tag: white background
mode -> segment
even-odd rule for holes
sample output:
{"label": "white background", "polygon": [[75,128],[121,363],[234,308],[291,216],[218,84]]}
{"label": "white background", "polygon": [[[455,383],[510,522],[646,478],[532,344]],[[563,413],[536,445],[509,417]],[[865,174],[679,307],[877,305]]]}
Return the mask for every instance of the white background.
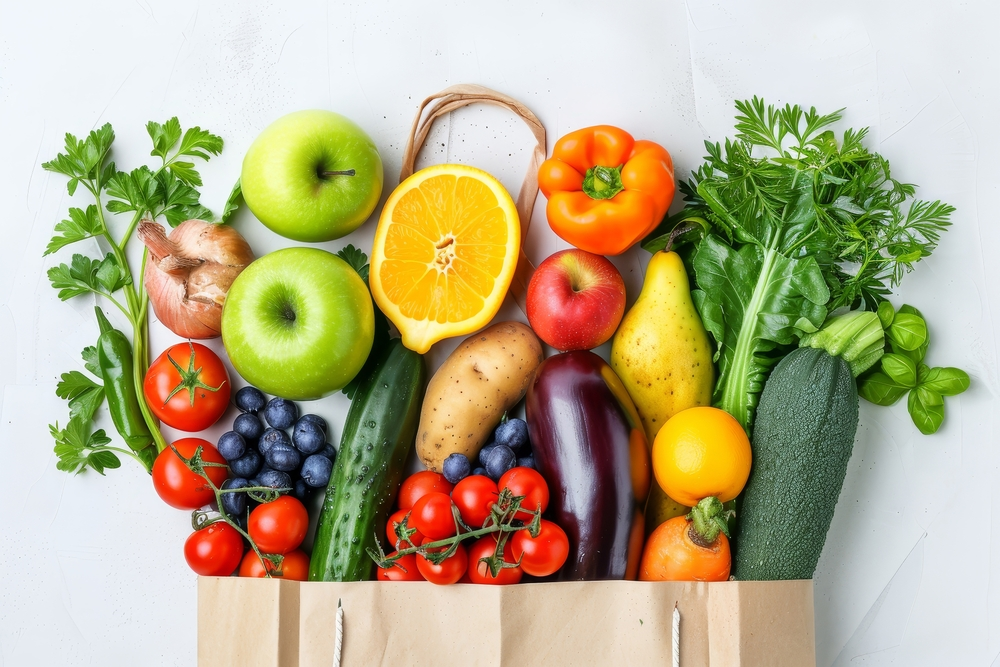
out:
{"label": "white background", "polygon": [[[151,161],[144,122],[178,116],[184,126],[199,124],[225,137],[226,151],[205,168],[204,203],[217,211],[238,175],[243,153],[260,130],[283,113],[304,108],[330,108],[353,118],[372,135],[384,157],[388,193],[398,174],[403,142],[418,100],[453,83],[476,82],[498,89],[526,103],[549,129],[549,144],[569,130],[595,123],[612,123],[669,147],[682,178],[700,162],[703,141],[732,134],[732,99],[760,95],[773,102],[815,105],[823,112],[846,106],[845,125],[872,127],[869,144],[890,158],[898,178],[920,184],[920,196],[945,199],[959,208],[938,252],[907,277],[895,300],[920,307],[931,323],[931,365],[956,365],[972,374],[973,389],[948,403],[946,424],[935,437],[920,436],[901,404],[887,410],[864,404],[857,446],[815,581],[819,665],[1000,665],[1000,550],[992,553],[1000,520],[997,438],[997,334],[991,312],[1000,306],[997,221],[1000,77],[996,48],[1000,16],[994,2],[811,2],[691,0],[687,2],[320,2],[155,0],[27,3],[0,1],[0,367],[0,665],[193,665],[196,645],[195,578],[184,563],[181,545],[190,531],[188,515],[165,507],[138,466],[75,477],[56,471],[47,423],[66,420],[66,406],[52,393],[59,374],[81,366],[79,351],[98,336],[90,299],[59,303],[44,274],[47,268],[97,244],[40,257],[56,222],[84,197],[68,198],[64,178],[39,169],[61,149],[63,132],[82,134],[107,121],[117,130],[114,159],[122,169]],[[448,160],[490,169],[515,193],[530,151],[530,132],[500,110],[470,108],[439,124],[421,164]],[[242,210],[234,223],[260,254],[286,244]],[[526,248],[536,263],[563,244],[548,230],[539,204]],[[616,259],[635,298],[647,254],[637,251]],[[340,394],[309,407],[332,420],[336,443],[348,402]],[[369,249],[373,220],[353,235],[322,247],[335,250],[350,241]],[[154,322],[155,351],[177,340]],[[430,353],[435,364],[455,345],[441,344]],[[521,316],[508,300],[501,316]]]}

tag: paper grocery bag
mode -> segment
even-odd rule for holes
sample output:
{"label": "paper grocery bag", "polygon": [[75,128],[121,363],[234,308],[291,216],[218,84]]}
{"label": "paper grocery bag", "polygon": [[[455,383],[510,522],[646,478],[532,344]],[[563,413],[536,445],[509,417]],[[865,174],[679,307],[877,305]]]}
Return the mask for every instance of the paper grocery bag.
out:
{"label": "paper grocery bag", "polygon": [[523,667],[531,665],[671,665],[671,620],[675,602],[681,614],[680,639],[681,667],[808,667],[815,666],[812,581],[694,583],[578,582],[490,586],[464,585],[442,586],[421,582],[302,583],[233,578],[203,578],[199,585],[199,664],[218,666],[332,667],[333,663],[337,602],[341,599],[344,610],[344,638],[342,658],[343,666],[443,664]]}

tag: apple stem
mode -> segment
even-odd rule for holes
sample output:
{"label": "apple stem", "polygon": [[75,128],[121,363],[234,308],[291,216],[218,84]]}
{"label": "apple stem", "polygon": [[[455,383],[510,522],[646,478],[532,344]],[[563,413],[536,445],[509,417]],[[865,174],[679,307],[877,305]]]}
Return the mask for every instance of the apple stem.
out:
{"label": "apple stem", "polygon": [[348,169],[350,170],[328,171],[321,171],[320,174],[321,177],[343,176],[353,176],[357,173],[355,169]]}

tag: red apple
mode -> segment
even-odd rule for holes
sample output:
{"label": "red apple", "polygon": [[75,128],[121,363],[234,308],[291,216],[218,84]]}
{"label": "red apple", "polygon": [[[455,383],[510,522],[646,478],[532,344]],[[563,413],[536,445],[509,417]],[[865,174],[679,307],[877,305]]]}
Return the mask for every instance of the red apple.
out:
{"label": "red apple", "polygon": [[609,340],[616,330],[624,314],[626,295],[623,279],[613,264],[604,257],[577,249],[559,251],[546,259],[536,269],[529,283],[527,295],[527,316],[531,327],[544,342],[560,351],[591,349]]}

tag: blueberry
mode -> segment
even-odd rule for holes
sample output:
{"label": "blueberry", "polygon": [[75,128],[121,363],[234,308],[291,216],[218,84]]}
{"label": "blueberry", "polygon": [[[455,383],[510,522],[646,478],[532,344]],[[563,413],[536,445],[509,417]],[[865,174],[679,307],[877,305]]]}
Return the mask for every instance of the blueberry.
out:
{"label": "blueberry", "polygon": [[491,450],[485,463],[485,467],[490,478],[496,481],[516,464],[516,457],[513,451],[508,447],[504,445],[498,445]]}
{"label": "blueberry", "polygon": [[486,463],[490,455],[493,450],[497,445],[491,441],[480,450],[478,458],[481,466],[486,467]]}
{"label": "blueberry", "polygon": [[262,463],[262,459],[259,453],[252,448],[248,448],[245,454],[241,457],[230,462],[230,468],[232,473],[240,477],[249,479],[258,473]]}
{"label": "blueberry", "polygon": [[267,464],[273,469],[284,472],[290,472],[297,469],[300,465],[302,461],[301,455],[293,446],[282,444],[275,444],[264,454],[264,458]]}
{"label": "blueberry", "polygon": [[252,386],[246,386],[237,391],[235,398],[235,405],[244,413],[256,413],[265,407],[266,400],[264,394],[258,389]]}
{"label": "blueberry", "polygon": [[443,475],[448,482],[455,484],[469,475],[471,470],[471,465],[468,458],[464,455],[460,453],[451,453],[444,461],[442,467]]}
{"label": "blueberry", "polygon": [[303,418],[298,420],[295,424],[291,438],[292,443],[298,450],[307,455],[316,453],[323,449],[326,442],[326,436],[324,430],[314,422]]}
{"label": "blueberry", "polygon": [[[221,494],[221,499],[222,509],[232,518],[241,516],[245,513],[247,505],[247,497],[246,493],[238,492],[240,493],[225,493]],[[250,485],[249,481],[244,478],[228,478],[222,485],[221,489],[235,489],[244,488]]]}
{"label": "blueberry", "polygon": [[478,467],[474,469],[473,469],[471,474],[474,475],[488,476],[487,473],[486,469],[483,467]]}
{"label": "blueberry", "polygon": [[525,457],[521,457],[517,459],[517,467],[524,467],[534,469],[536,469],[535,461],[533,456],[529,456]]}
{"label": "blueberry", "polygon": [[266,455],[271,448],[276,445],[283,445],[292,446],[290,438],[286,432],[275,428],[266,428],[258,442],[258,449],[262,455]]}
{"label": "blueberry", "polygon": [[324,432],[324,433],[328,431],[328,425],[325,419],[319,415],[313,414],[304,414],[299,418],[299,422],[306,421],[314,423],[320,427]]}
{"label": "blueberry", "polygon": [[292,488],[293,485],[290,476],[285,472],[269,469],[258,473],[256,485],[273,488]]}
{"label": "blueberry", "polygon": [[261,436],[264,431],[264,427],[257,415],[250,413],[245,413],[237,416],[233,425],[233,431],[241,435],[246,440],[252,442],[256,442]]}
{"label": "blueberry", "polygon": [[495,437],[497,444],[502,444],[508,446],[516,453],[523,453],[529,444],[528,431],[526,422],[518,418],[514,418],[501,423],[495,430]]}
{"label": "blueberry", "polygon": [[328,458],[332,461],[336,461],[337,452],[333,445],[327,442],[322,450],[317,453]]}
{"label": "blueberry", "polygon": [[234,461],[242,457],[247,450],[246,443],[243,437],[239,434],[233,431],[228,431],[220,437],[217,448],[220,454],[228,461]]}
{"label": "blueberry", "polygon": [[263,411],[264,418],[268,425],[277,429],[286,429],[291,427],[295,422],[298,416],[298,410],[296,405],[292,401],[283,398],[275,397],[268,402]]}
{"label": "blueberry", "polygon": [[292,495],[301,501],[305,501],[307,493],[309,488],[303,479],[298,479],[294,484]]}
{"label": "blueberry", "polygon": [[302,465],[302,478],[309,486],[317,488],[323,487],[327,485],[331,476],[332,466],[332,462],[324,456],[320,455],[313,455],[306,458]]}

